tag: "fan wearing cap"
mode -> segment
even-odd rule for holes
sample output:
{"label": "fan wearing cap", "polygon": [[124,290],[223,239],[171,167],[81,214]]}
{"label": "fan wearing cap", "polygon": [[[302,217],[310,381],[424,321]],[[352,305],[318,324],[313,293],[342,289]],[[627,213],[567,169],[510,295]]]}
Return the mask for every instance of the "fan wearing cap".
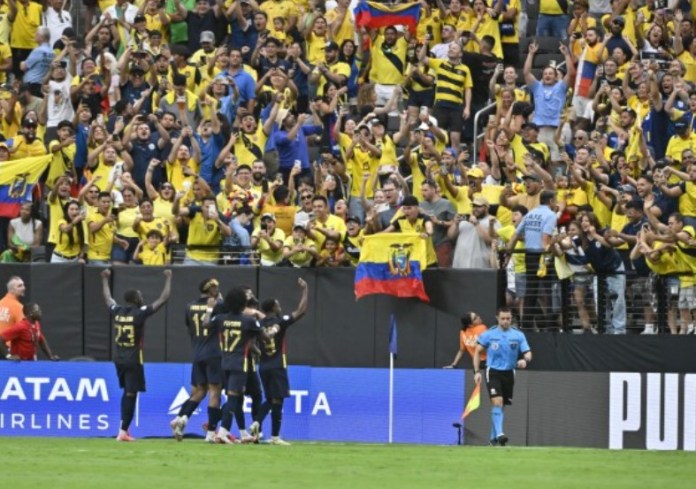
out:
{"label": "fan wearing cap", "polygon": [[408,43],[404,38],[399,36],[395,27],[387,26],[381,35],[376,29],[369,32],[372,40],[370,51],[371,68],[369,74],[369,81],[375,84],[375,90],[377,94],[376,106],[384,106],[391,98],[395,87],[404,84],[404,69],[406,65],[406,56],[408,48]]}
{"label": "fan wearing cap", "polygon": [[472,201],[472,213],[465,221],[464,216],[458,216],[449,227],[447,235],[452,240],[456,240],[453,263],[452,267],[456,269],[491,268],[491,245],[498,229],[500,229],[500,224],[494,217],[489,215],[489,203],[484,197],[475,197]]}
{"label": "fan wearing cap", "polygon": [[351,69],[348,64],[339,60],[339,47],[336,42],[331,41],[326,44],[325,51],[325,57],[323,62],[319,62],[311,74],[309,78],[310,83],[317,84],[317,93],[321,94],[324,93],[324,85],[329,81],[333,82],[337,87],[341,87],[346,84],[351,74]]}
{"label": "fan wearing cap", "polygon": [[65,120],[59,123],[57,127],[57,134],[58,138],[53,140],[49,144],[49,151],[53,154],[53,158],[50,164],[46,181],[47,188],[53,188],[58,177],[68,174],[77,182],[77,173],[73,162],[76,151],[75,137],[72,122]]}
{"label": "fan wearing cap", "polygon": [[525,193],[516,195],[513,195],[512,187],[506,186],[501,194],[500,199],[501,204],[509,209],[517,205],[522,205],[531,211],[539,206],[541,193],[544,188],[540,177],[534,173],[523,175]]}
{"label": "fan wearing cap", "polygon": [[[674,122],[673,126],[676,134],[669,139],[665,153],[665,157],[677,163],[673,166],[681,171],[682,153],[686,150],[696,150],[696,132],[692,131],[690,127],[689,122],[684,116],[682,118]],[[669,183],[675,183],[674,181]]]}
{"label": "fan wearing cap", "polygon": [[26,118],[22,124],[21,134],[11,140],[11,159],[16,160],[29,157],[46,155],[47,153],[45,146],[42,140],[37,137],[38,123],[36,119]]}
{"label": "fan wearing cap", "polygon": [[287,74],[289,64],[286,60],[279,57],[278,52],[283,46],[277,39],[270,37],[267,38],[260,36],[250,61],[251,66],[257,69],[259,77],[262,77],[270,70],[274,68],[284,70]]}
{"label": "fan wearing cap", "polygon": [[362,228],[362,224],[360,218],[356,216],[349,216],[346,220],[347,232],[342,244],[345,254],[346,262],[351,266],[357,266],[360,258],[361,249],[364,238],[365,232]]}
{"label": "fan wearing cap", "polygon": [[433,267],[437,267],[438,262],[436,254],[433,246],[432,237],[434,231],[431,219],[420,211],[418,199],[412,195],[408,195],[403,199],[400,210],[401,216],[396,218],[392,222],[383,232],[387,233],[392,232],[417,233],[422,239],[426,240],[426,263],[428,268]]}
{"label": "fan wearing cap", "polygon": [[312,260],[319,257],[315,242],[307,236],[307,231],[304,226],[298,224],[293,227],[291,235],[286,238],[283,245],[283,253],[284,259],[288,261],[292,266],[298,268],[311,266]]}
{"label": "fan wearing cap", "polygon": [[207,71],[207,66],[210,59],[216,57],[216,40],[214,32],[210,31],[203,31],[200,36],[200,49],[196,50],[188,60],[189,63],[198,67],[205,72]]}
{"label": "fan wearing cap", "polygon": [[276,227],[276,220],[273,214],[267,213],[262,216],[259,227],[253,231],[251,238],[251,245],[254,250],[257,250],[260,256],[260,264],[263,266],[277,266],[283,258],[283,244],[286,237],[284,232],[280,229]]}

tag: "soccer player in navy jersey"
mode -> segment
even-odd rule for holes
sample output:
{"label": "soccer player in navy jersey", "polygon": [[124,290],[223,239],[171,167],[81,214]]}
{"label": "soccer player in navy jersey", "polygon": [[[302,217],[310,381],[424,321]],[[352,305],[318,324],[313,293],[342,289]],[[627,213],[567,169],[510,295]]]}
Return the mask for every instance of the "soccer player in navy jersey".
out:
{"label": "soccer player in navy jersey", "polygon": [[150,305],[146,305],[141,292],[135,289],[126,291],[124,295],[125,305],[118,305],[111,295],[109,283],[111,271],[107,269],[101,273],[102,279],[103,296],[110,311],[115,333],[116,353],[115,363],[120,386],[124,391],[121,401],[121,423],[117,441],[131,442],[136,440],[129,434],[129,427],[134,415],[138,392],[145,392],[146,388],[143,361],[143,344],[145,321],[165,304],[170,296],[172,270],[164,270],[165,284],[159,298]]}
{"label": "soccer player in navy jersey", "polygon": [[491,445],[505,445],[508,439],[503,430],[504,405],[512,405],[515,368],[527,368],[532,359],[532,353],[524,334],[516,328],[511,327],[512,321],[512,314],[509,308],[503,307],[498,310],[497,317],[498,324],[494,326],[479,336],[478,343],[473,359],[474,377],[476,384],[480,384],[481,380],[480,364],[481,360],[481,354],[485,349],[487,357],[486,381],[492,405],[491,414]]}
{"label": "soccer player in navy jersey", "polygon": [[208,402],[208,419],[205,442],[215,443],[215,433],[217,425],[221,417],[220,400],[222,379],[221,352],[219,339],[215,331],[204,326],[203,320],[208,310],[220,303],[219,282],[213,277],[204,279],[199,286],[200,295],[198,299],[186,305],[186,323],[191,339],[193,353],[191,377],[191,396],[181,407],[177,416],[170,423],[175,439],[182,441],[184,431],[189,419],[207,393],[209,397]]}
{"label": "soccer player in navy jersey", "polygon": [[275,299],[270,299],[263,302],[261,306],[261,312],[266,316],[262,321],[263,327],[269,331],[268,337],[262,339],[262,345],[259,369],[266,399],[258,415],[250,427],[250,433],[252,437],[257,437],[262,423],[269,411],[271,412],[272,428],[272,436],[270,443],[276,445],[290,445],[280,438],[280,433],[282,418],[282,411],[284,399],[290,395],[286,353],[286,335],[288,328],[306,313],[308,302],[308,290],[307,283],[299,277],[298,282],[302,295],[296,309],[289,315],[283,315],[280,303]]}
{"label": "soccer player in navy jersey", "polygon": [[275,334],[274,330],[264,330],[256,319],[243,314],[247,303],[247,297],[245,289],[241,287],[235,287],[226,294],[223,306],[224,312],[217,313],[213,316],[212,306],[206,313],[204,320],[204,327],[210,328],[219,334],[222,356],[222,366],[224,373],[224,386],[228,401],[222,406],[222,413],[221,426],[216,435],[216,441],[220,443],[235,443],[230,433],[233,417],[243,399],[244,390],[250,369],[249,350],[254,339],[259,336],[264,337]]}

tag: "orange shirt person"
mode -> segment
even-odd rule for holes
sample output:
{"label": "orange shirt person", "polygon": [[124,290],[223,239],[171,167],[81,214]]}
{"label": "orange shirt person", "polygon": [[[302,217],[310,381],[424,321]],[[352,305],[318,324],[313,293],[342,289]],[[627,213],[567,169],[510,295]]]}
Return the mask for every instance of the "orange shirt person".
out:
{"label": "orange shirt person", "polygon": [[[488,329],[483,323],[481,318],[476,312],[469,312],[461,318],[462,327],[460,333],[460,344],[459,349],[452,363],[442,368],[454,368],[458,365],[466,350],[473,359],[477,344],[478,337]],[[482,368],[485,368],[485,352],[482,352],[481,361]]]}
{"label": "orange shirt person", "polygon": [[14,276],[9,279],[7,286],[7,293],[0,301],[0,334],[4,332],[7,328],[24,319],[23,306],[19,300],[25,295],[26,287],[21,277]]}

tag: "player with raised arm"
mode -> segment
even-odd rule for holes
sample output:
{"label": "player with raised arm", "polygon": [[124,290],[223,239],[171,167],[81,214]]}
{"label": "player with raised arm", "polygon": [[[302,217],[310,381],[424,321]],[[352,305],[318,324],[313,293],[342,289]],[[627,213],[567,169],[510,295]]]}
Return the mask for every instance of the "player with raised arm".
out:
{"label": "player with raised arm", "polygon": [[298,282],[302,294],[296,309],[289,315],[283,315],[280,303],[277,299],[268,299],[262,303],[261,310],[266,316],[262,322],[269,334],[262,342],[261,355],[259,369],[266,399],[258,415],[250,427],[250,436],[258,437],[261,425],[270,410],[271,413],[272,427],[272,436],[270,443],[274,445],[291,445],[280,438],[280,433],[282,418],[282,411],[284,399],[290,395],[286,353],[286,334],[288,327],[304,316],[307,310],[308,302],[308,290],[307,283],[299,277]]}
{"label": "player with raised arm", "polygon": [[241,287],[235,287],[226,294],[224,301],[224,312],[213,314],[211,307],[204,318],[204,326],[215,330],[221,336],[222,366],[224,373],[227,401],[222,407],[222,415],[221,426],[216,435],[216,442],[221,443],[235,443],[230,434],[233,416],[243,398],[244,389],[250,368],[248,356],[249,350],[254,339],[259,336],[266,334],[257,320],[243,314],[247,303],[247,297],[245,289]]}
{"label": "player with raised arm", "polygon": [[481,354],[485,349],[487,357],[486,381],[492,405],[491,412],[491,445],[505,445],[509,439],[503,432],[504,405],[511,405],[513,395],[515,368],[527,368],[532,359],[532,354],[524,333],[516,328],[511,327],[512,321],[512,311],[506,307],[498,309],[497,318],[498,324],[481,334],[478,339],[478,344],[473,358],[474,378],[477,385],[481,383]]}
{"label": "player with raised arm", "polygon": [[160,309],[167,301],[170,295],[172,270],[164,270],[165,284],[159,298],[150,305],[145,304],[141,291],[136,289],[127,290],[124,294],[125,305],[118,305],[111,295],[109,280],[112,272],[107,269],[101,272],[104,299],[109,309],[115,332],[116,355],[115,364],[120,387],[124,391],[121,400],[121,423],[117,441],[136,441],[129,433],[129,427],[134,415],[138,392],[145,392],[146,388],[143,363],[143,343],[145,323],[146,319]]}
{"label": "player with raised arm", "polygon": [[220,345],[218,336],[214,330],[204,327],[203,321],[208,309],[215,307],[220,302],[219,281],[213,277],[204,279],[199,286],[200,298],[186,305],[186,323],[191,339],[193,353],[191,377],[191,396],[181,407],[177,416],[170,423],[175,439],[180,442],[183,438],[184,430],[190,417],[208,392],[208,421],[206,425],[206,442],[215,444],[215,433],[217,425],[221,417],[220,402],[222,378],[221,353]]}

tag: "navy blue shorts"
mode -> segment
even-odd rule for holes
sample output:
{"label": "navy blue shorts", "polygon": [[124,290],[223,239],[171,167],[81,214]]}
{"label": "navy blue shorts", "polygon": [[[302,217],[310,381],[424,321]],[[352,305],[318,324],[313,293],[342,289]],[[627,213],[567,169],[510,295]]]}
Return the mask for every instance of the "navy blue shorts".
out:
{"label": "navy blue shorts", "polygon": [[273,368],[275,369],[261,370],[260,374],[263,385],[265,395],[267,400],[284,398],[289,397],[289,377],[286,369],[280,368]]}
{"label": "navy blue shorts", "polygon": [[191,385],[198,386],[213,384],[221,384],[223,376],[220,356],[196,362],[193,361],[191,373]]}
{"label": "navy blue shorts", "polygon": [[255,371],[252,371],[247,373],[247,380],[245,392],[245,395],[252,397],[258,396],[260,398],[262,395],[261,382],[259,378],[259,374]]}
{"label": "navy blue shorts", "polygon": [[128,393],[145,392],[146,388],[144,369],[143,365],[139,364],[123,364],[115,363],[119,382],[119,387]]}
{"label": "navy blue shorts", "polygon": [[232,391],[240,394],[244,393],[244,391],[247,380],[248,373],[246,372],[226,370],[224,371],[225,383],[225,391],[228,392]]}

